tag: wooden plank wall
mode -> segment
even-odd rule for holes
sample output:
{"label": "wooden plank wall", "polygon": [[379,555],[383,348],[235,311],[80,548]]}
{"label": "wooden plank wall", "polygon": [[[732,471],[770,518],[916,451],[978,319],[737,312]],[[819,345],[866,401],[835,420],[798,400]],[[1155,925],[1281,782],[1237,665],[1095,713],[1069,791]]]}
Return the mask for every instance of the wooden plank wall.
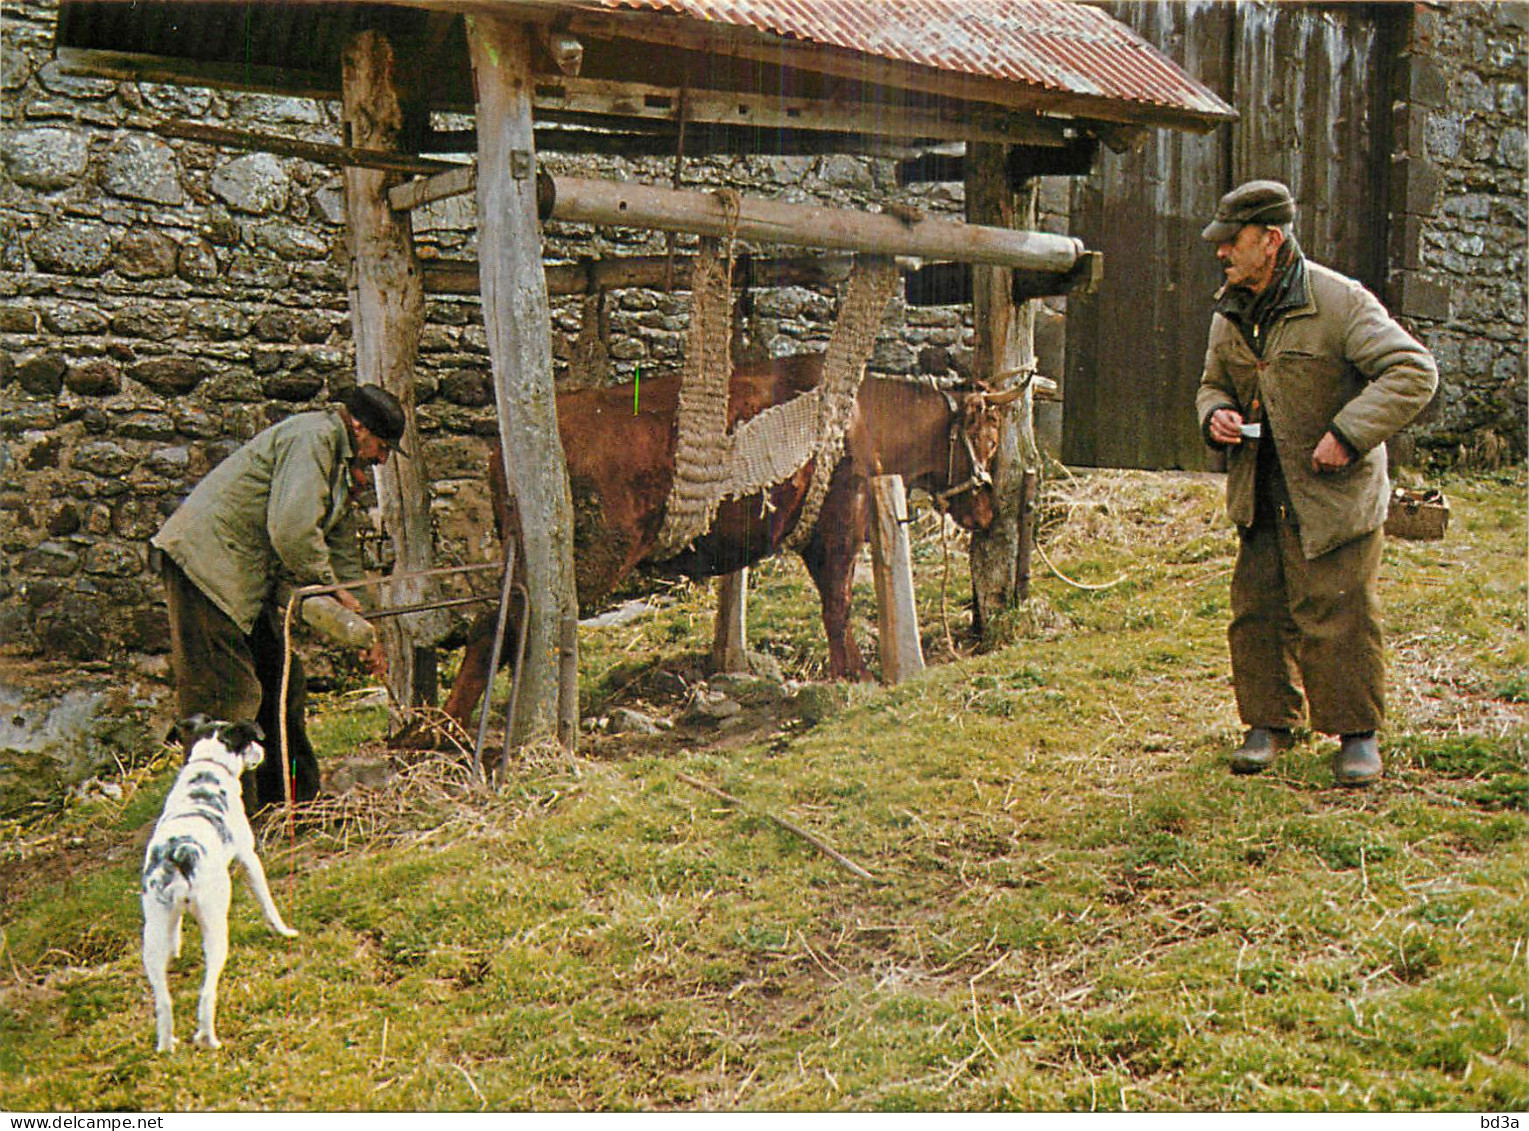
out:
{"label": "wooden plank wall", "polygon": [[1300,205],[1295,233],[1308,254],[1379,289],[1385,262],[1385,173],[1390,156],[1382,96],[1388,89],[1388,25],[1396,16],[1377,4],[1300,5],[1195,1],[1190,3],[1112,3],[1109,11],[1218,92],[1239,111],[1240,120],[1202,137],[1157,130],[1140,150],[1125,155],[1105,153],[1095,176],[1073,182],[1072,233],[1106,255],[1105,282],[1097,294],[1068,299],[1063,462],[1082,466],[1205,469],[1211,456],[1200,437],[1192,403],[1202,366],[1213,296],[1222,279],[1213,255],[1198,235],[1222,194],[1238,182],[1271,176],[1289,183]]}

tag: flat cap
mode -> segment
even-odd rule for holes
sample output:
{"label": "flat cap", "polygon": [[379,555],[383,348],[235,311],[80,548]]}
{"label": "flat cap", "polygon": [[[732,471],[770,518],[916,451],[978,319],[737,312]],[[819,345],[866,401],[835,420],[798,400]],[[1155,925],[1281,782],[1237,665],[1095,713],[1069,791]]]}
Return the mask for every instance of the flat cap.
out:
{"label": "flat cap", "polygon": [[1258,224],[1272,226],[1291,222],[1295,215],[1295,203],[1287,186],[1280,182],[1271,180],[1252,180],[1241,185],[1221,197],[1213,221],[1202,230],[1202,238],[1209,242],[1218,244],[1233,239],[1245,224]]}
{"label": "flat cap", "polygon": [[406,457],[413,458],[400,444],[406,428],[406,417],[401,404],[393,394],[384,388],[374,385],[357,385],[346,393],[343,402],[353,419],[362,424],[392,450]]}

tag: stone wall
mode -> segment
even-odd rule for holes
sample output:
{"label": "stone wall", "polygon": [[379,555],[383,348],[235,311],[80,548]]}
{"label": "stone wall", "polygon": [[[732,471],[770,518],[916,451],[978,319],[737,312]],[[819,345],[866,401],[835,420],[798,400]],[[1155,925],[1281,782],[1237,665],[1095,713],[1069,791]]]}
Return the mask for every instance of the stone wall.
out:
{"label": "stone wall", "polygon": [[1414,326],[1435,355],[1441,371],[1441,392],[1425,423],[1417,429],[1418,443],[1440,455],[1489,464],[1524,457],[1526,444],[1525,262],[1529,152],[1526,148],[1525,37],[1529,6],[1509,3],[1415,4],[1395,73],[1388,304]]}

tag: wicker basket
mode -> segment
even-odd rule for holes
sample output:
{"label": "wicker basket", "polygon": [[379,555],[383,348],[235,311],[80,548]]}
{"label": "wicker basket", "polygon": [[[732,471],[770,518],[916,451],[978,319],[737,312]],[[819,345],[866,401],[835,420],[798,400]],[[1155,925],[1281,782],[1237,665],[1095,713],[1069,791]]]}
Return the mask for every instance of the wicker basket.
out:
{"label": "wicker basket", "polygon": [[1414,540],[1441,540],[1444,536],[1450,516],[1450,504],[1446,497],[1436,489],[1417,491],[1398,486],[1394,488],[1390,499],[1388,516],[1384,526],[1385,533],[1393,537]]}

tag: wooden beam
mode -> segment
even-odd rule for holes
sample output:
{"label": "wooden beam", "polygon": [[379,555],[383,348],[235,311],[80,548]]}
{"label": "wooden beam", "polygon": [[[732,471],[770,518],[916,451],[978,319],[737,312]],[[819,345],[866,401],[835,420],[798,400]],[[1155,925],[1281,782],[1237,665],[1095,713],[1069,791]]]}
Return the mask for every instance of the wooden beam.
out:
{"label": "wooden beam", "polygon": [[950,259],[1048,271],[1070,271],[1084,249],[1080,241],[1065,236],[980,226],[930,218],[905,219],[889,213],[873,213],[645,185],[560,177],[553,179],[552,218],[566,221],[683,232],[720,237],[732,237],[757,243],[820,247],[876,254],[910,256],[935,260]]}
{"label": "wooden beam", "polygon": [[[544,277],[538,212],[531,99],[532,27],[489,16],[473,15],[466,22],[477,99],[478,165],[485,171],[476,184],[483,317],[490,351],[506,480],[512,486],[520,525],[528,594],[526,652],[520,674],[521,692],[506,730],[507,746],[559,735],[559,722],[577,707],[561,701],[566,692],[560,673],[576,661],[576,634],[570,640],[563,625],[577,615],[572,548],[573,510],[556,417],[551,348],[551,320]],[[577,728],[563,737],[573,743]]]}
{"label": "wooden beam", "polygon": [[[405,446],[414,458],[393,457],[375,470],[379,503],[400,572],[413,578],[391,581],[383,591],[386,605],[416,605],[431,599],[430,585],[417,575],[433,567],[433,547],[426,473],[413,409],[415,362],[424,315],[422,274],[413,247],[410,216],[390,209],[385,192],[398,173],[350,164],[344,172],[350,306],[358,383],[378,385],[393,393],[404,406],[406,418]],[[386,36],[368,29],[353,36],[342,48],[343,112],[351,136],[360,151],[384,151],[398,143],[404,120],[394,49]],[[396,702],[405,706],[434,705],[436,665],[432,647],[448,626],[441,614],[417,613],[390,620],[383,634],[389,660],[388,680]]]}
{"label": "wooden beam", "polygon": [[[692,255],[677,255],[672,261],[666,256],[617,257],[545,265],[545,276],[549,295],[565,296],[632,287],[653,289],[688,290]],[[780,258],[737,257],[732,282],[736,289],[798,286],[818,288],[836,286],[848,279],[854,262],[851,256],[784,257]],[[429,260],[422,262],[427,293],[478,294],[479,266],[473,261]]]}
{"label": "wooden beam", "polygon": [[162,137],[203,143],[223,147],[258,151],[299,158],[325,165],[381,170],[412,176],[430,176],[452,171],[453,163],[416,157],[403,152],[305,141],[272,134],[179,121],[154,123],[149,128]]}
{"label": "wooden beam", "polygon": [[686,121],[767,130],[783,129],[836,132],[868,138],[1000,141],[1016,144],[1059,147],[1067,144],[1066,123],[1042,120],[1033,114],[967,105],[959,113],[923,110],[886,102],[836,101],[735,91],[592,79],[545,80],[536,87],[535,102],[539,118],[555,111],[671,123],[683,97]]}
{"label": "wooden beam", "polygon": [[[974,266],[966,263],[945,262],[928,264],[905,274],[905,296],[909,306],[965,305],[972,303]],[[1073,268],[1065,272],[1012,270],[1012,297],[1017,302],[1032,298],[1095,292],[1103,275],[1103,253],[1089,251],[1081,254]]]}
{"label": "wooden beam", "polygon": [[[1071,237],[926,218],[788,203],[760,198],[570,177],[543,177],[551,186],[550,219],[736,238],[758,243],[820,247],[876,254],[981,263],[1055,273],[1070,271],[1084,252],[1081,242]],[[394,208],[405,209],[466,191],[473,177],[464,168],[396,188],[390,196]]]}
{"label": "wooden beam", "polygon": [[878,608],[878,628],[882,681],[887,684],[898,684],[922,674],[925,669],[914,597],[905,487],[900,476],[872,476],[869,482],[873,506],[871,525],[874,579]]}
{"label": "wooden beam", "polygon": [[[790,128],[764,129],[708,123],[687,123],[685,147],[686,157],[728,156],[807,156],[840,153],[905,160],[914,152],[912,146],[866,135]],[[585,153],[632,158],[675,155],[679,130],[673,121],[661,124],[635,120],[626,121],[606,119],[589,123],[568,115],[567,128],[541,124],[535,131],[538,152]],[[455,130],[427,134],[421,153],[465,153],[477,150],[473,130]]]}
{"label": "wooden beam", "polygon": [[61,71],[69,75],[230,90],[263,92],[287,96],[331,100],[339,98],[341,94],[337,75],[277,67],[205,62],[138,53],[59,47],[55,54]]}

